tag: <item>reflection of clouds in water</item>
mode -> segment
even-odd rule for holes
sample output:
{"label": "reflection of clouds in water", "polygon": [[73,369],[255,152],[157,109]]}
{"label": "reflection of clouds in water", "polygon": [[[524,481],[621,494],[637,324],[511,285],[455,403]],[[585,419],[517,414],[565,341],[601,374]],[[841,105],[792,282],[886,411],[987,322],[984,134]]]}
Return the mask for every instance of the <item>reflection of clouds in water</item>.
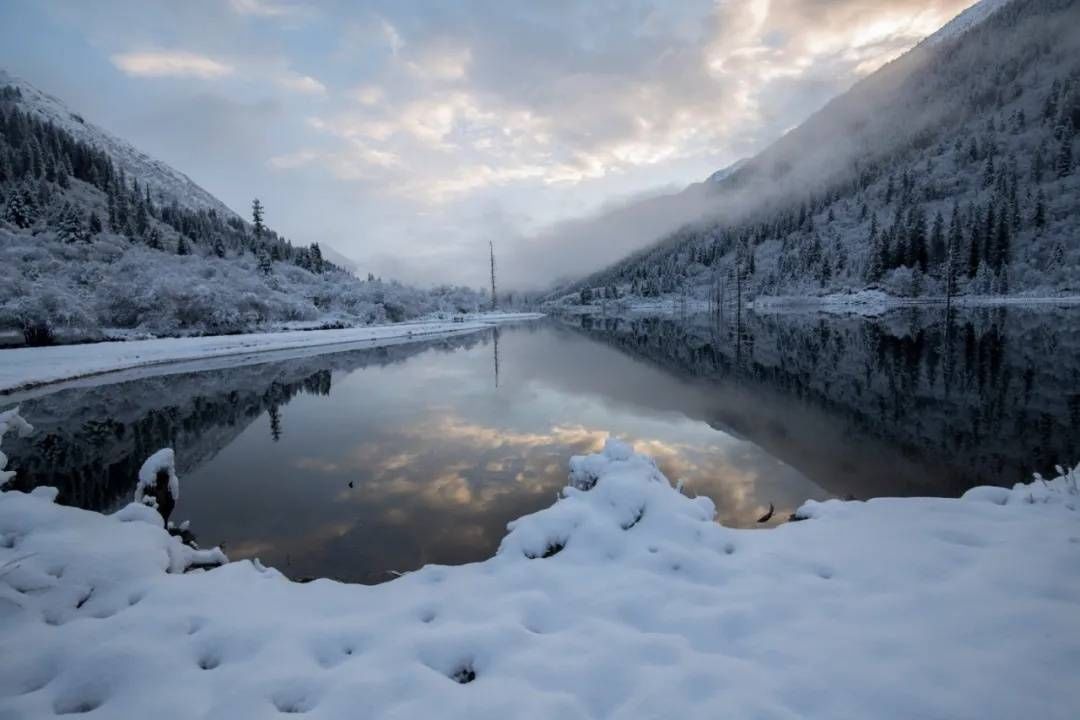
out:
{"label": "reflection of clouds in water", "polygon": [[498,449],[506,447],[522,450],[559,445],[580,448],[580,452],[597,452],[609,433],[595,430],[589,430],[579,425],[555,425],[547,433],[533,432],[518,432],[470,422],[453,413],[449,412],[416,427],[404,430],[406,434],[416,438],[460,441],[478,449]]}
{"label": "reflection of clouds in water", "polygon": [[718,445],[711,443],[700,445],[684,442],[670,442],[652,438],[634,440],[634,450],[650,455],[672,481],[684,480],[684,491],[692,495],[706,495],[717,505],[717,521],[727,525],[753,525],[767,510],[771,502],[776,508],[774,525],[810,497],[820,497],[817,489],[797,472],[763,453],[753,444],[741,442],[729,442]]}
{"label": "reflection of clouds in water", "polygon": [[[270,445],[263,433],[243,437],[248,446],[235,454],[247,474],[256,460],[267,492],[260,492],[248,527],[239,527],[224,513],[220,525],[238,541],[232,548],[235,556],[257,555],[295,576],[326,574],[366,582],[385,580],[390,570],[411,570],[427,563],[457,563],[483,559],[494,553],[510,521],[550,505],[567,481],[569,455],[599,451],[611,432],[631,442],[635,449],[653,456],[670,479],[685,478],[687,493],[712,497],[722,523],[752,525],[772,501],[780,509],[806,499],[806,480],[789,469],[779,473],[757,447],[740,441],[682,414],[645,412],[639,404],[612,402],[609,394],[529,379],[523,383],[508,382],[493,395],[485,361],[465,353],[432,359],[422,356],[394,372],[358,373],[339,385],[334,426],[325,427],[326,400],[293,403],[289,409],[296,426],[311,429],[286,435],[283,444]],[[427,370],[429,364],[440,372],[455,364],[470,368],[464,375],[475,380],[416,391],[416,369]],[[631,385],[658,385],[657,377],[631,364],[622,373]],[[507,333],[507,347],[522,350],[551,338]]]}
{"label": "reflection of clouds in water", "polygon": [[345,536],[354,529],[355,523],[341,522],[330,522],[310,527],[304,534],[287,538],[249,538],[242,542],[227,547],[227,551],[232,559],[266,556],[273,554],[284,556],[291,554],[303,555],[314,552],[331,540]]}

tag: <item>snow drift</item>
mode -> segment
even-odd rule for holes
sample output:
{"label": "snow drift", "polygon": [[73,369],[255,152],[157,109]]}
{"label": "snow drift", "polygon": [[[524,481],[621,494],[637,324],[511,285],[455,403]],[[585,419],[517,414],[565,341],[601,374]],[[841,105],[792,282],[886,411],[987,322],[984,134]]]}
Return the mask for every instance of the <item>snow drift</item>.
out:
{"label": "snow drift", "polygon": [[377,587],[347,585],[325,580],[300,585],[252,561],[181,574],[194,560],[148,507],[132,504],[112,517],[55,505],[48,490],[0,494],[0,717],[37,717],[87,712],[98,718],[265,718],[279,713],[310,713],[312,717],[491,718],[697,717],[826,718],[1071,718],[1080,703],[1080,688],[1072,679],[1080,652],[1080,519],[1075,475],[1008,488],[976,488],[958,500],[922,498],[805,504],[794,522],[769,531],[733,530],[715,524],[711,500],[686,497],[670,484],[649,459],[612,440],[603,453],[571,459],[571,483],[551,507],[513,522],[495,558],[460,567],[429,566]]}

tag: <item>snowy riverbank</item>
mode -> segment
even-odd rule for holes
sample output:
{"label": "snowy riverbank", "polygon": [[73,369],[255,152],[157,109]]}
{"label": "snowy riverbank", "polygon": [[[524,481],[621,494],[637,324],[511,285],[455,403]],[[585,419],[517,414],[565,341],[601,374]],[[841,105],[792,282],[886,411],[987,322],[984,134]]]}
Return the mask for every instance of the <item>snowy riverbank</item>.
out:
{"label": "snowy riverbank", "polygon": [[0,395],[51,383],[116,371],[225,357],[256,356],[261,353],[297,350],[325,352],[336,346],[376,347],[385,344],[481,330],[494,324],[541,318],[541,313],[482,313],[464,317],[462,322],[431,320],[343,329],[299,331],[182,338],[172,338],[0,350]]}
{"label": "snowy riverbank", "polygon": [[1012,488],[977,487],[959,500],[922,498],[804,504],[798,521],[770,530],[731,530],[714,523],[712,501],[681,495],[647,458],[612,440],[601,454],[571,459],[571,484],[553,506],[512,523],[495,558],[461,567],[429,566],[377,587],[354,586],[323,580],[299,585],[254,562],[235,562],[210,571],[178,572],[197,559],[163,531],[157,514],[134,504],[111,517],[55,505],[49,491],[0,493],[0,718],[32,718],[84,711],[101,718],[265,718],[280,712],[327,718],[547,718],[742,717],[777,718],[1072,718],[1080,704],[1080,688],[1072,679],[1080,649],[1080,524],[1075,476]]}

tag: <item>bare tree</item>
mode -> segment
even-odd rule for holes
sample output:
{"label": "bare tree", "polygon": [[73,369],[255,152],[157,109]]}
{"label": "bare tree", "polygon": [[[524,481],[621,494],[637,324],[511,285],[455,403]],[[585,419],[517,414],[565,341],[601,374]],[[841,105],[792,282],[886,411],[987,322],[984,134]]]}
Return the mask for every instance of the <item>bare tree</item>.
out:
{"label": "bare tree", "polygon": [[491,310],[494,311],[497,307],[496,283],[495,262],[493,248],[493,242],[489,241],[490,261],[491,285]]}

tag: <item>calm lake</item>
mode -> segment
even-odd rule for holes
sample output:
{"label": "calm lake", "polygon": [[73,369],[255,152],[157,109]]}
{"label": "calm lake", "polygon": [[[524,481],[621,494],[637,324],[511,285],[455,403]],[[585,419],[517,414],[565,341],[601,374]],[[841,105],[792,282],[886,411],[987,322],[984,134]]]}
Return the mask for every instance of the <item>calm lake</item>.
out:
{"label": "calm lake", "polygon": [[244,366],[67,389],[22,401],[22,414],[37,427],[32,437],[4,442],[20,487],[56,485],[62,502],[107,511],[129,502],[140,462],[159,447],[175,447],[183,489],[173,520],[187,520],[202,546],[221,544],[232,558],[258,557],[294,578],[321,576],[375,584],[428,563],[454,564],[484,559],[495,551],[508,521],[551,504],[565,483],[569,456],[597,450],[610,432],[652,455],[671,480],[682,479],[687,494],[711,496],[725,525],[761,527],[756,521],[773,504],[772,524],[783,521],[805,499],[891,495],[957,495],[976,484],[1011,484],[1080,458],[1080,308],[960,310],[947,322],[941,309],[900,310],[876,319],[798,314],[619,319],[599,317],[548,319],[435,341]]}

